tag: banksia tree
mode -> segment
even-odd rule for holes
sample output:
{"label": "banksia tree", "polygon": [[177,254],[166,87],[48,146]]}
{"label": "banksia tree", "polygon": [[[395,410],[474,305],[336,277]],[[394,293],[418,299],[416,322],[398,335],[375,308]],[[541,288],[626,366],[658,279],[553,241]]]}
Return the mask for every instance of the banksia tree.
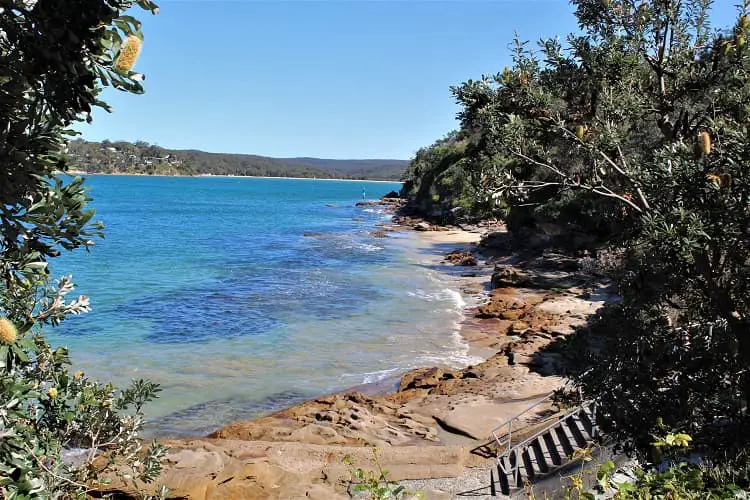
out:
{"label": "banksia tree", "polygon": [[[616,229],[612,243],[624,254],[619,283],[623,301],[610,309],[592,329],[606,347],[578,357],[586,367],[576,378],[586,393],[600,399],[606,430],[644,453],[650,448],[652,427],[660,415],[669,426],[688,430],[705,453],[730,454],[750,448],[750,419],[744,409],[750,398],[750,246],[747,232],[750,225],[750,149],[746,133],[750,117],[750,57],[744,43],[750,28],[747,0],[741,2],[735,23],[715,31],[709,24],[711,2],[704,0],[572,0],[581,33],[568,35],[565,47],[555,37],[541,42],[537,48],[518,40],[513,43],[513,67],[494,76],[467,82],[451,90],[459,104],[462,132],[474,140],[467,148],[465,164],[478,170],[487,192],[510,206],[510,221],[515,214],[559,214],[585,206],[591,218]],[[520,86],[510,75],[528,74],[534,90]]]}
{"label": "banksia tree", "polygon": [[[75,289],[70,277],[52,280],[47,262],[63,252],[91,246],[104,227],[96,220],[83,178],[59,175],[69,167],[63,152],[76,121],[90,120],[93,107],[106,107],[99,97],[104,85],[135,94],[144,92],[140,82],[130,71],[139,51],[140,23],[124,12],[137,5],[154,12],[157,6],[149,0],[22,0],[4,3],[0,20],[3,97],[0,101],[0,129],[4,130],[0,148],[0,225],[3,229],[0,244],[0,499],[85,498],[96,481],[98,485],[117,476],[152,481],[158,474],[163,447],[146,447],[138,434],[144,426],[142,405],[155,397],[159,387],[140,380],[124,391],[86,378],[69,376],[70,360],[66,348],[50,346],[43,329],[56,326],[68,316],[89,310],[89,298],[65,299]],[[63,460],[61,455],[70,448],[88,448],[86,458],[78,464]],[[117,53],[122,39],[128,40]]]}

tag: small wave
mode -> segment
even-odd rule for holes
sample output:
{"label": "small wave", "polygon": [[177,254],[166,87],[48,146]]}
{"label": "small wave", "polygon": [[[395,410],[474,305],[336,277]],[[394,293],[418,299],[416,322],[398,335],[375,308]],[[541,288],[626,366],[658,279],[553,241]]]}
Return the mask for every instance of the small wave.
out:
{"label": "small wave", "polygon": [[460,292],[449,288],[432,291],[428,291],[421,289],[417,289],[413,291],[408,291],[407,295],[425,300],[430,302],[443,301],[447,301],[452,302],[453,307],[445,310],[448,312],[455,310],[462,310],[465,308],[466,304]]}
{"label": "small wave", "polygon": [[403,371],[403,368],[396,367],[394,368],[356,374],[345,373],[340,377],[345,378],[354,378],[360,380],[360,384],[370,384],[379,382],[386,379],[391,375],[400,371]]}
{"label": "small wave", "polygon": [[342,248],[351,249],[362,250],[368,252],[372,252],[384,250],[384,247],[376,245],[360,242],[355,242],[346,245]]}

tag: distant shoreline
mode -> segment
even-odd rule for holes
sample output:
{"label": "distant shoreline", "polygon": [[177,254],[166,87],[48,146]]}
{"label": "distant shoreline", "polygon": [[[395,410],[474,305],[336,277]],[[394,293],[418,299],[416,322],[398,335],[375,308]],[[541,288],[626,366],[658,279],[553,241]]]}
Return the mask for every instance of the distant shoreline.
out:
{"label": "distant shoreline", "polygon": [[201,174],[189,175],[175,174],[177,175],[159,174],[120,173],[109,173],[99,172],[93,173],[77,170],[69,170],[65,172],[56,172],[70,175],[93,176],[112,176],[145,177],[173,177],[196,178],[214,177],[227,178],[250,178],[304,180],[329,181],[371,182],[390,183],[398,183],[402,185],[403,181],[397,180],[367,179],[352,179],[330,178],[304,177],[270,176],[234,175]]}

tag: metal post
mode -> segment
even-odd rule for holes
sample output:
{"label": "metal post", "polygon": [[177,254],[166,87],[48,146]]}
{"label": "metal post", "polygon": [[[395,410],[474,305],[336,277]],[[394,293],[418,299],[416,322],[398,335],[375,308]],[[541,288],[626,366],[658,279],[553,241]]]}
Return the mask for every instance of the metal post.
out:
{"label": "metal post", "polygon": [[509,452],[512,446],[512,426],[513,420],[510,420],[508,424],[508,447],[506,453]]}
{"label": "metal post", "polygon": [[596,402],[593,402],[592,407],[592,431],[593,435],[592,437],[596,438],[598,433],[597,416],[596,414],[597,404]]}

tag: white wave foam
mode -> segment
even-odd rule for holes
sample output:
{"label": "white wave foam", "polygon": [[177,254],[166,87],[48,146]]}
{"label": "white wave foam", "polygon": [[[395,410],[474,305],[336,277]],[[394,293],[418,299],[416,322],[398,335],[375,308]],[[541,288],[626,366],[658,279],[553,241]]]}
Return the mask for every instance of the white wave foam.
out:
{"label": "white wave foam", "polygon": [[371,252],[384,250],[384,247],[376,245],[360,242],[355,242],[350,245],[346,245],[345,248],[349,249],[353,249],[362,250],[367,252]]}
{"label": "white wave foam", "polygon": [[360,384],[372,384],[384,380],[393,374],[400,371],[404,371],[404,368],[398,367],[394,368],[356,374],[346,373],[342,374],[342,378],[354,378],[360,380]]}
{"label": "white wave foam", "polygon": [[443,289],[432,291],[428,291],[421,289],[417,289],[413,291],[407,291],[407,295],[421,299],[430,302],[451,302],[451,309],[445,309],[446,312],[451,312],[455,310],[461,311],[466,307],[466,303],[463,298],[460,292],[449,288],[443,288]]}

